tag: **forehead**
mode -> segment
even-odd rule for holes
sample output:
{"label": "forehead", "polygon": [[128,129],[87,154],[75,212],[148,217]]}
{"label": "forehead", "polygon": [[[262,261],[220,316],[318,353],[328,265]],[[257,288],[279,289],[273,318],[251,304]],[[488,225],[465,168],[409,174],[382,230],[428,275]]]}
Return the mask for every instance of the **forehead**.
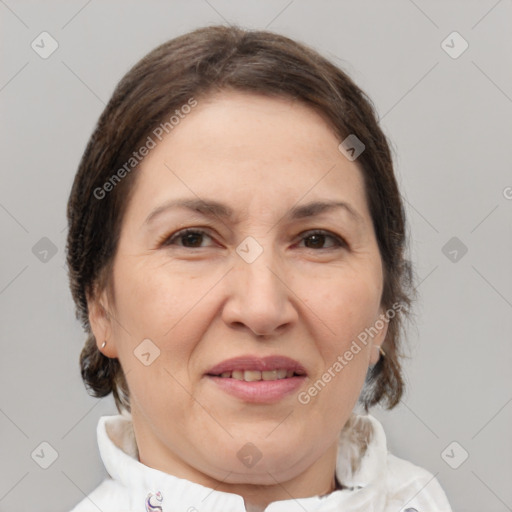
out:
{"label": "forehead", "polygon": [[338,149],[340,141],[333,129],[315,110],[293,99],[270,97],[230,91],[201,99],[192,111],[181,119],[144,159],[133,200],[137,203],[143,203],[149,208],[182,195],[214,198],[245,210],[251,205],[260,210],[273,204],[277,208],[285,203],[290,207],[302,200],[339,200],[348,199],[363,213],[367,212],[362,173],[356,162],[349,161]]}
{"label": "forehead", "polygon": [[337,147],[339,143],[333,129],[328,124],[316,111],[301,102],[288,98],[264,96],[234,91],[226,91],[198,100],[198,105],[176,128],[171,131],[164,141],[170,149],[178,146],[189,151],[200,148],[202,154],[195,154],[196,158],[214,156],[242,161],[264,162],[277,159],[277,162],[297,160],[304,157],[316,165],[331,162],[333,155],[338,156]]}

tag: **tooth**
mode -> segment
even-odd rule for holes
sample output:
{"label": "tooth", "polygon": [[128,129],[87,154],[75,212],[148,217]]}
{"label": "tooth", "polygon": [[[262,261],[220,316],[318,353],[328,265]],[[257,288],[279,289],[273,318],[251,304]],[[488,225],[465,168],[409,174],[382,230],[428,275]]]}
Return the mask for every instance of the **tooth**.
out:
{"label": "tooth", "polygon": [[243,372],[244,374],[244,380],[248,382],[257,381],[261,380],[262,375],[262,371],[249,371],[247,370]]}
{"label": "tooth", "polygon": [[285,369],[281,369],[277,370],[277,379],[282,379],[286,378],[287,374],[287,370]]}
{"label": "tooth", "polygon": [[272,370],[261,371],[251,370],[236,370],[231,372],[227,371],[220,374],[220,378],[232,378],[238,380],[243,380],[249,382],[253,382],[263,380],[268,381],[285,379],[293,377],[295,373],[293,370],[279,369]]}
{"label": "tooth", "polygon": [[274,370],[270,371],[262,371],[262,380],[268,381],[271,380],[276,380],[277,376],[277,370]]}

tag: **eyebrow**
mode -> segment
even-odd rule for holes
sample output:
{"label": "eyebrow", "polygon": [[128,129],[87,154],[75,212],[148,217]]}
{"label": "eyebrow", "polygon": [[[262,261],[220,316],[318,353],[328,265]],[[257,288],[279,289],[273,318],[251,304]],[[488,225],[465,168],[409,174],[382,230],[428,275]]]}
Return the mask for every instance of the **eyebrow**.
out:
{"label": "eyebrow", "polygon": [[[144,222],[144,224],[148,224],[161,214],[166,211],[176,208],[186,209],[210,218],[217,217],[223,219],[231,219],[235,216],[233,209],[224,204],[214,200],[207,200],[196,198],[188,199],[177,199],[169,201],[151,211]],[[292,220],[312,217],[337,209],[344,209],[356,222],[362,222],[363,218],[350,204],[340,201],[315,201],[294,207],[282,217]]]}

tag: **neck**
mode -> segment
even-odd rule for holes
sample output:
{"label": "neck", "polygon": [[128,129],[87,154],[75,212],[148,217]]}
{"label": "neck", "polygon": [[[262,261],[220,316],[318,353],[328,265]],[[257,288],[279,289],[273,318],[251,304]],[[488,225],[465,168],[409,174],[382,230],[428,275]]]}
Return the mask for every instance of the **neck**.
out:
{"label": "neck", "polygon": [[333,492],[336,488],[335,474],[337,450],[337,442],[332,444],[317,460],[303,471],[289,478],[289,468],[286,468],[286,476],[281,475],[277,472],[268,473],[268,484],[253,484],[234,482],[207,474],[188,464],[173,453],[165,446],[152,437],[147,437],[140,431],[138,436],[139,458],[141,463],[169,474],[204,486],[218,491],[240,495],[244,500],[247,512],[262,512],[272,502],[284,500],[321,496]]}
{"label": "neck", "polygon": [[[335,475],[338,447],[338,439],[328,446],[318,458],[308,465],[305,461],[300,469],[296,463],[297,469],[280,463],[272,468],[272,461],[268,467],[252,477],[247,474],[233,473],[228,469],[221,469],[217,467],[205,468],[203,464],[191,464],[159,439],[141,422],[137,421],[136,412],[132,410],[133,427],[139,455],[139,461],[147,466],[188,481],[219,491],[239,495],[244,499],[247,512],[262,512],[271,502],[327,495],[336,489]],[[254,484],[250,480],[259,482]]]}
{"label": "neck", "polygon": [[282,482],[277,475],[271,475],[275,483],[270,485],[228,484],[214,485],[219,490],[237,494],[243,497],[247,512],[263,512],[269,504],[276,501],[321,496],[331,493],[336,489],[335,468],[337,448],[333,446],[316,462],[305,471],[293,478]]}

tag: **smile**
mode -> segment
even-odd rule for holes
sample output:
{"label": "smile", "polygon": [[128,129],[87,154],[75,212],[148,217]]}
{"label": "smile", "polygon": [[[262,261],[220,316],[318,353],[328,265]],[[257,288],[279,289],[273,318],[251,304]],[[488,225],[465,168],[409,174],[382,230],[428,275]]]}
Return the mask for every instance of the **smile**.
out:
{"label": "smile", "polygon": [[248,355],[226,360],[214,366],[205,375],[219,390],[245,402],[265,404],[276,403],[290,395],[296,393],[303,384],[307,376],[306,369],[297,361],[285,356],[276,356],[259,357]]}
{"label": "smile", "polygon": [[264,381],[271,381],[291,378],[297,375],[293,370],[288,370],[283,368],[283,369],[261,371],[253,370],[236,370],[231,372],[227,371],[220,374],[219,377],[224,378],[232,378],[238,380],[243,380],[247,382],[251,382],[263,380]]}

